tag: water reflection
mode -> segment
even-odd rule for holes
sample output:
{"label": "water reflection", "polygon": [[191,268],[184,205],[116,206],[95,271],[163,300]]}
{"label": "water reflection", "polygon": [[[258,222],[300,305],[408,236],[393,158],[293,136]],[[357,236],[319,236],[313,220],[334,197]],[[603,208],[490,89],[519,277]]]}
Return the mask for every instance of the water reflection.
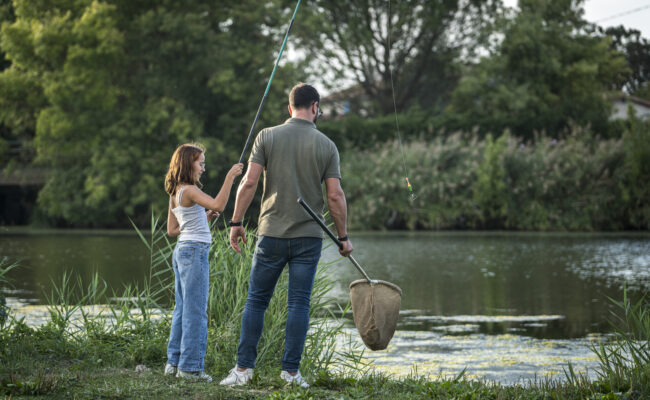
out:
{"label": "water reflection", "polygon": [[[354,239],[356,257],[372,278],[387,280],[396,284],[403,289],[402,309],[415,310],[429,317],[467,315],[504,316],[561,315],[562,319],[535,325],[520,326],[498,323],[480,325],[480,331],[486,333],[502,333],[517,328],[521,333],[539,338],[578,338],[594,332],[608,332],[610,311],[617,311],[607,298],[622,299],[623,284],[634,290],[637,295],[646,292],[650,286],[650,236],[646,234],[565,234],[513,233],[391,233],[377,233],[357,234]],[[345,259],[335,263],[333,274],[339,279],[335,295],[343,300],[347,298],[347,283],[358,278],[358,274]],[[430,330],[435,324],[402,317],[402,327],[412,330]],[[325,260],[335,260],[339,256],[333,247],[325,249]]]}
{"label": "water reflection", "polygon": [[6,258],[10,261],[20,261],[20,267],[11,271],[9,275],[13,285],[13,289],[21,292],[20,298],[34,304],[45,304],[52,290],[52,282],[60,283],[64,272],[72,272],[80,277],[86,286],[89,282],[96,270],[105,281],[110,288],[120,294],[125,284],[142,284],[149,267],[149,252],[133,231],[76,231],[72,230],[40,231],[6,231],[6,227],[4,232],[0,232],[0,259]]}

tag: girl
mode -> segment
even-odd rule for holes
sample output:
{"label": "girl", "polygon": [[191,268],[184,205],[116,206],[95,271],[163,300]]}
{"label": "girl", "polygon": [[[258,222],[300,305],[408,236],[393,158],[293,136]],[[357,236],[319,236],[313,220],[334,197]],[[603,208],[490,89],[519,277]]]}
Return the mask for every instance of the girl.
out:
{"label": "girl", "polygon": [[167,356],[168,360],[164,371],[165,375],[174,375],[189,379],[199,379],[211,382],[212,378],[204,372],[204,359],[207,343],[207,311],[209,266],[208,255],[211,239],[208,221],[223,211],[228,199],[234,179],[242,173],[243,167],[241,163],[233,165],[227,175],[220,191],[214,198],[204,193],[201,189],[200,177],[205,170],[205,157],[203,147],[195,144],[185,144],[178,147],[172,156],[165,180],[165,190],[170,196],[168,214],[167,232],[171,236],[180,235],[174,249],[172,263],[175,276],[175,307],[173,313]]}

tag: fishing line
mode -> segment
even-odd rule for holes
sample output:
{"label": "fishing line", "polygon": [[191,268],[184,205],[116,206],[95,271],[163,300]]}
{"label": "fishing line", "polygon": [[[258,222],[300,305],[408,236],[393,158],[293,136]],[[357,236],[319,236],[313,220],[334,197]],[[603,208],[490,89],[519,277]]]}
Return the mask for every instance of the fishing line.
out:
{"label": "fishing line", "polygon": [[261,112],[268,94],[270,88],[285,46],[287,42],[288,37],[300,5],[301,0],[298,0],[297,4],[294,11],[293,15],[288,27],[280,50],[263,96],[247,138],[244,148],[239,159],[239,163],[242,163],[245,155],[248,149],[253,134]]}
{"label": "fishing line", "polygon": [[[394,84],[391,64],[389,55],[388,62],[388,69],[390,74],[390,78],[395,119],[397,137],[401,153],[404,173],[404,178],[407,184],[409,195],[409,199],[412,201],[417,198],[408,177],[408,171],[405,159],[405,155],[400,130],[396,105],[396,100]],[[389,53],[391,48],[391,19],[392,13],[391,4],[391,0],[388,0],[388,49]]]}

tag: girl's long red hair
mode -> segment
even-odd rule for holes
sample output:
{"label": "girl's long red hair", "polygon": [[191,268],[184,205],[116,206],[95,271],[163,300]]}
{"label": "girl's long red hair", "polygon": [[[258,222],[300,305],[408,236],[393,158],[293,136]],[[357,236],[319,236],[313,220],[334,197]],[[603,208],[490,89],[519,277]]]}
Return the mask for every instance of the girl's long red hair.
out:
{"label": "girl's long red hair", "polygon": [[165,190],[169,195],[174,196],[181,185],[188,184],[192,185],[196,184],[200,185],[200,182],[194,180],[193,168],[193,164],[204,151],[203,147],[199,144],[184,144],[178,147],[173,154],[170,162],[168,171],[165,178]]}

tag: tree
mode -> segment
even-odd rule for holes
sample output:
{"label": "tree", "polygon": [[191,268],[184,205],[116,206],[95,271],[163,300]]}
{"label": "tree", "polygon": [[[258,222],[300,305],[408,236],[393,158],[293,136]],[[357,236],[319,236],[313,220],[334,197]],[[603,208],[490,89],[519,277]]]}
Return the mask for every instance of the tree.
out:
{"label": "tree", "polygon": [[612,38],[612,47],[625,55],[630,72],[627,78],[618,88],[623,90],[628,93],[634,95],[650,100],[650,86],[648,82],[650,79],[650,42],[646,39],[642,37],[640,31],[633,29],[628,29],[622,26],[608,28],[600,31]]}
{"label": "tree", "polygon": [[[14,136],[11,130],[4,124],[0,121],[0,166],[4,166],[8,160],[9,140],[13,140]],[[12,4],[10,0],[0,0],[0,26],[5,22],[11,22],[15,19]],[[9,60],[5,56],[4,52],[0,47],[0,71],[7,69],[11,64]],[[0,109],[0,115],[2,115],[2,111]]]}
{"label": "tree", "polygon": [[623,80],[628,70],[624,57],[617,51],[610,48],[610,40],[594,34],[592,27],[582,19],[582,0],[549,1],[545,0],[519,0],[520,11],[509,24],[504,25],[504,38],[496,53],[482,59],[478,64],[468,65],[464,74],[453,94],[451,104],[446,111],[446,122],[448,127],[466,129],[477,125],[482,131],[499,133],[508,128],[518,135],[530,139],[535,131],[544,131],[553,136],[559,136],[572,122],[581,125],[590,124],[596,132],[605,133],[608,128],[608,117],[611,106],[605,94]]}
{"label": "tree", "polygon": [[374,114],[387,114],[393,111],[393,101],[391,87],[391,72],[396,88],[396,106],[400,112],[415,104],[426,107],[442,102],[455,84],[458,74],[454,63],[464,52],[467,57],[480,44],[486,27],[494,20],[493,15],[500,4],[500,0],[481,1],[473,0],[449,0],[439,1],[419,0],[397,1],[378,0],[348,1],[316,0],[301,15],[302,23],[295,28],[301,40],[301,47],[311,61],[312,72],[327,84],[331,81],[352,81],[361,86],[366,96],[374,101]]}
{"label": "tree", "polygon": [[[164,174],[173,151],[178,144],[199,140],[207,146],[206,190],[213,191],[220,186],[224,171],[237,159],[275,57],[280,28],[288,11],[278,2],[268,2],[264,8],[253,0],[214,2],[202,0],[176,1],[76,0],[49,2],[27,0],[15,3],[16,21],[2,26],[2,47],[13,64],[0,75],[2,119],[16,128],[34,131],[39,163],[50,169],[48,180],[39,195],[39,203],[46,213],[68,224],[114,226],[127,224],[127,215],[140,223],[146,221],[152,203],[164,211],[167,201],[163,189]],[[277,123],[285,114],[287,79],[293,70],[290,63],[277,76],[260,124]]]}
{"label": "tree", "polygon": [[[0,25],[5,22],[13,22],[15,18],[13,10],[12,0],[0,0]],[[5,57],[5,53],[0,48],[0,72],[10,66],[10,62]]]}

